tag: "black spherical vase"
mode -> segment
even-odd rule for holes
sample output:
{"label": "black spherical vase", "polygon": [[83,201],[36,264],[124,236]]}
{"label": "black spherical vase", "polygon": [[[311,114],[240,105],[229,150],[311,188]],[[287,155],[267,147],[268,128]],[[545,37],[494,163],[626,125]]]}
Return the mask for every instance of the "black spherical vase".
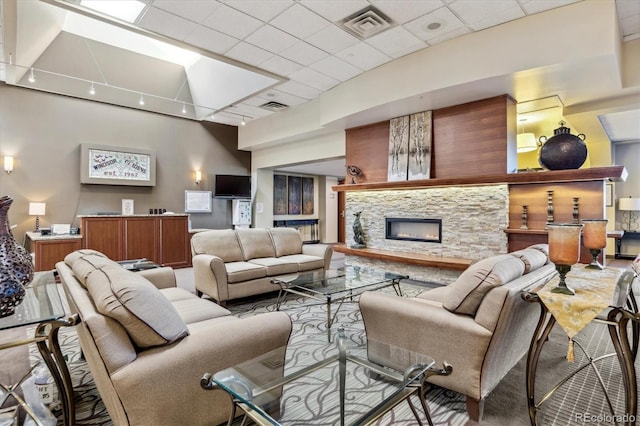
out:
{"label": "black spherical vase", "polygon": [[549,170],[579,169],[587,159],[587,147],[584,141],[586,138],[584,134],[574,135],[570,134],[570,129],[564,126],[565,123],[561,120],[560,127],[554,130],[554,136],[548,139],[543,135],[539,139],[542,144],[539,154],[539,162],[541,166]]}
{"label": "black spherical vase", "polygon": [[22,302],[25,296],[25,286],[33,280],[33,263],[30,255],[25,248],[18,244],[14,238],[11,232],[8,220],[8,211],[13,199],[6,196],[0,197],[0,317],[5,317],[11,315],[15,312],[15,308]]}

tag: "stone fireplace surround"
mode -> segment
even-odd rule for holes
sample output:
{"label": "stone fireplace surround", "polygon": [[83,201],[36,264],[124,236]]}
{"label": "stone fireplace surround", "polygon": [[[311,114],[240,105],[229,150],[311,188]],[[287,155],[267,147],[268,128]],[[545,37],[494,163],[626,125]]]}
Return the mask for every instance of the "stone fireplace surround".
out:
{"label": "stone fireplace surround", "polygon": [[[345,192],[346,216],[346,245],[353,243],[353,225],[355,212],[362,211],[361,220],[367,248],[478,260],[490,256],[508,252],[508,237],[504,231],[509,225],[509,190],[506,184],[445,187],[435,187],[423,189],[359,191]],[[433,218],[442,220],[442,244],[427,242],[387,239],[385,235],[385,220],[387,218]],[[345,264],[365,266],[405,274],[414,279],[445,284],[449,284],[459,276],[460,271],[428,267],[415,266],[366,258],[358,256],[346,255]]]}

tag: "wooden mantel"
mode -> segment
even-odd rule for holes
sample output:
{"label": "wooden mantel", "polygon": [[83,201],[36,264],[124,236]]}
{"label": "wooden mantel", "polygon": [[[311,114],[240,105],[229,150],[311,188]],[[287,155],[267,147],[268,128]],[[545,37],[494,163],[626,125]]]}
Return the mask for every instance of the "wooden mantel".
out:
{"label": "wooden mantel", "polygon": [[422,254],[418,253],[402,252],[378,249],[370,248],[354,249],[349,247],[344,244],[334,244],[333,249],[337,252],[343,253],[347,255],[359,256],[387,262],[394,262],[427,267],[432,267],[463,271],[472,263],[472,259],[468,259]]}
{"label": "wooden mantel", "polygon": [[554,182],[571,182],[608,179],[612,181],[625,181],[627,177],[627,172],[624,166],[612,166],[587,168],[583,169],[513,173],[506,174],[456,178],[385,182],[374,182],[337,185],[332,187],[333,191],[341,192],[348,191],[391,190],[401,190],[420,189],[433,187],[462,186],[499,184],[522,184]]}

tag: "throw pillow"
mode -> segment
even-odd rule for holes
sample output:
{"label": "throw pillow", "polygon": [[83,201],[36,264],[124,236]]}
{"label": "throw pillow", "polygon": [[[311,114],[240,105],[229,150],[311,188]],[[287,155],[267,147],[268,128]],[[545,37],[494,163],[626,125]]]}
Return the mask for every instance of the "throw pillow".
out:
{"label": "throw pillow", "polygon": [[448,286],[449,291],[447,300],[444,301],[443,307],[452,312],[459,314],[475,315],[478,308],[484,297],[492,288],[500,286],[517,278],[523,275],[525,267],[524,263],[518,258],[509,254],[488,257],[473,264],[460,275],[457,280]]}
{"label": "throw pillow", "polygon": [[118,321],[125,329],[134,343],[139,348],[145,348],[164,345],[174,342],[188,335],[188,328],[172,304],[156,287],[143,277],[122,268],[104,268],[89,275],[87,279],[87,288],[99,312]]}
{"label": "throw pillow", "polygon": [[72,270],[76,278],[85,289],[87,287],[86,282],[88,276],[98,270],[109,267],[116,268],[121,268],[121,266],[117,263],[97,252],[84,254],[75,252],[69,255],[65,258],[65,262]]}
{"label": "throw pillow", "polygon": [[528,248],[520,250],[509,253],[512,255],[519,258],[525,265],[524,275],[539,268],[545,265],[548,261],[548,257],[545,253],[537,249]]}

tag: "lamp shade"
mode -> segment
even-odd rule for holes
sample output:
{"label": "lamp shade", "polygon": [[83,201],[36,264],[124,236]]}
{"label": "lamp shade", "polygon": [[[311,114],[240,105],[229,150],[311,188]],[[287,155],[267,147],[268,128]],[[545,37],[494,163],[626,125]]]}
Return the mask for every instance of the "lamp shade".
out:
{"label": "lamp shade", "polygon": [[517,135],[517,153],[521,153],[533,151],[537,149],[537,143],[534,133],[521,133]]}
{"label": "lamp shade", "polygon": [[45,215],[46,203],[34,202],[30,202],[29,205],[29,215],[36,216],[38,216]]}
{"label": "lamp shade", "polygon": [[628,211],[640,211],[640,198],[633,198],[629,197],[627,198],[620,198],[618,204],[618,208],[619,210]]}

